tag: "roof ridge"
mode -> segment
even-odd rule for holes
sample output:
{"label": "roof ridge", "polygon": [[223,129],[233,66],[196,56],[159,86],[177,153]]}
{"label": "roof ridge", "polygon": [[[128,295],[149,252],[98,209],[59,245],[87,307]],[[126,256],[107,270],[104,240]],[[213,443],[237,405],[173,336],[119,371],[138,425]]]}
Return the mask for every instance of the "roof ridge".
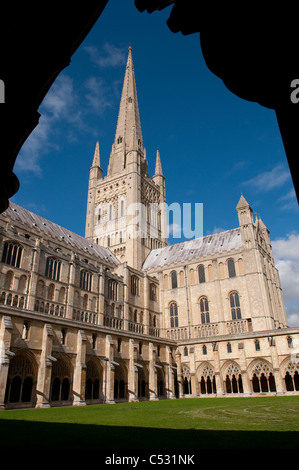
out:
{"label": "roof ridge", "polygon": [[[59,240],[64,240],[69,245],[74,246],[78,249],[84,251],[88,250],[89,255],[95,255],[107,261],[108,260],[116,264],[120,263],[110,249],[97,244],[74,232],[42,216],[11,201],[9,201],[9,207],[3,213],[4,216],[10,216],[9,212],[13,210],[13,213],[18,214],[18,219],[21,223],[26,224],[30,227],[30,221],[23,218],[21,212],[29,214],[32,220],[34,226],[34,222],[38,218],[42,225],[38,224],[35,225],[38,229],[50,236]],[[55,233],[55,228],[56,230],[59,233]],[[49,230],[45,230],[47,226]],[[66,234],[67,238],[64,238]]]}

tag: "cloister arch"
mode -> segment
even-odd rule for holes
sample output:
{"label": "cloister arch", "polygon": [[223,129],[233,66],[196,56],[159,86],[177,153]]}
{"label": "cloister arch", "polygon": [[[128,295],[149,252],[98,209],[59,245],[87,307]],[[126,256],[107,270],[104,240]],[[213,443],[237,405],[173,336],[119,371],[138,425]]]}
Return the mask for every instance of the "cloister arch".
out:
{"label": "cloister arch", "polygon": [[216,393],[216,384],[214,367],[208,362],[205,362],[202,364],[197,368],[196,375],[198,385],[198,389],[199,395],[212,394]]}
{"label": "cloister arch", "polygon": [[224,364],[221,372],[223,381],[223,388],[226,394],[244,393],[243,386],[243,382],[242,377],[241,368],[237,362],[233,361],[229,361]]}
{"label": "cloister arch", "polygon": [[56,357],[56,361],[53,361],[52,365],[51,384],[50,398],[50,402],[54,402],[59,403],[65,402],[70,403],[72,400],[72,391],[73,371],[73,367],[70,360],[66,354],[62,354]]}
{"label": "cloister arch", "polygon": [[254,394],[255,393],[276,392],[276,386],[274,374],[272,365],[266,360],[262,358],[258,358],[251,363],[248,368],[248,376],[251,383],[251,387]]}
{"label": "cloister arch", "polygon": [[285,388],[287,392],[292,392],[299,391],[299,362],[297,361],[292,361],[290,356],[282,362],[280,369],[282,372],[282,377],[284,381]]}
{"label": "cloister arch", "polygon": [[128,371],[126,366],[123,360],[118,359],[117,361],[120,365],[115,365],[114,380],[114,399],[117,400],[127,400],[128,398]]}
{"label": "cloister arch", "polygon": [[36,387],[38,366],[33,353],[27,350],[21,349],[15,353],[15,356],[11,358],[9,366],[5,397],[5,402],[7,407],[10,408],[22,406],[30,404],[31,406],[35,406],[36,398]]}
{"label": "cloister arch", "polygon": [[138,367],[138,398],[144,399],[148,398],[149,394],[149,374],[148,369],[144,361],[139,363],[144,367]]}
{"label": "cloister arch", "polygon": [[100,360],[96,358],[91,358],[93,359],[88,360],[86,364],[86,373],[85,396],[85,400],[90,403],[91,402],[96,402],[98,403],[103,401],[103,368]]}

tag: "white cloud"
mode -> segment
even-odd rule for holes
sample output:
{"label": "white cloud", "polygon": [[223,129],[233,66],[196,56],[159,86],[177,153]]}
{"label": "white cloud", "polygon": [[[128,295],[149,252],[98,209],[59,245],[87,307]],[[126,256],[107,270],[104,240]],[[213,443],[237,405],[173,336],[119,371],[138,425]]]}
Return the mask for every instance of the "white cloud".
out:
{"label": "white cloud", "polygon": [[40,160],[44,154],[49,152],[52,149],[56,149],[59,147],[51,142],[51,136],[53,131],[53,127],[60,119],[76,125],[81,125],[81,120],[80,113],[75,111],[77,101],[77,97],[74,91],[72,79],[66,75],[60,75],[56,80],[49,91],[41,105],[39,111],[41,115],[39,123],[25,142],[16,161],[16,171],[31,171],[37,175],[41,174]]}
{"label": "white cloud", "polygon": [[270,170],[266,171],[260,173],[254,177],[242,183],[247,186],[250,186],[261,192],[266,192],[279,187],[283,186],[291,177],[289,168],[282,164],[278,164]]}
{"label": "white cloud", "polygon": [[282,287],[283,295],[285,302],[289,326],[299,326],[299,234],[293,233],[288,235],[287,237],[272,241],[273,252],[280,278]]}
{"label": "white cloud", "polygon": [[88,106],[94,111],[99,114],[102,114],[109,107],[113,107],[113,100],[111,97],[111,90],[105,85],[103,80],[101,77],[97,77],[91,76],[85,83],[86,92],[85,96]]}
{"label": "white cloud", "polygon": [[88,54],[93,62],[97,65],[103,68],[106,67],[115,67],[124,65],[126,58],[126,54],[124,49],[120,48],[108,43],[105,43],[103,46],[101,52],[96,46],[87,46],[83,48]]}
{"label": "white cloud", "polygon": [[293,187],[292,189],[278,199],[279,202],[283,204],[282,205],[281,209],[284,210],[293,210],[298,211],[298,204],[296,195],[295,190]]}

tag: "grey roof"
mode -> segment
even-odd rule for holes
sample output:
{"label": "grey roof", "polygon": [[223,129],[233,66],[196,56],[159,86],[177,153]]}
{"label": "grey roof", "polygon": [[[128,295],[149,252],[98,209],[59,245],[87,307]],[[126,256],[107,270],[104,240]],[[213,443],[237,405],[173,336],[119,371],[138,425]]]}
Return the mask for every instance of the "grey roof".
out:
{"label": "grey roof", "polygon": [[3,214],[3,216],[8,216],[12,221],[14,220],[20,222],[37,231],[41,231],[46,235],[48,235],[66,243],[72,249],[78,249],[83,251],[91,256],[94,256],[105,262],[106,262],[116,265],[120,264],[119,260],[113,255],[109,249],[96,244],[76,234],[71,231],[60,226],[16,204],[10,201],[8,209]]}
{"label": "grey roof", "polygon": [[194,259],[200,258],[213,255],[213,254],[240,248],[242,244],[240,228],[236,228],[230,230],[210,235],[180,243],[153,250],[146,259],[143,265],[144,270],[160,267],[174,263],[179,263]]}

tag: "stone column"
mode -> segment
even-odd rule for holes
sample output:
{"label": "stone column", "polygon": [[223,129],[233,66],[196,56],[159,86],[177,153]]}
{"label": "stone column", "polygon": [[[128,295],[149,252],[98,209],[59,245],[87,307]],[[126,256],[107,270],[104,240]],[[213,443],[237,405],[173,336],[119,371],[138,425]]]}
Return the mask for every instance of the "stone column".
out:
{"label": "stone column", "polygon": [[50,407],[50,392],[51,380],[52,364],[52,360],[54,360],[51,355],[52,350],[53,334],[53,330],[49,324],[45,324],[43,329],[42,346],[42,350],[40,359],[40,363],[38,371],[37,381],[36,392],[37,397],[36,408],[46,408]]}
{"label": "stone column", "polygon": [[[11,337],[13,326],[11,321],[11,317],[7,316],[3,316],[0,329],[0,410],[5,408],[4,402],[9,366],[9,360],[10,356],[5,352],[10,350],[11,342]],[[13,358],[13,352],[12,355]]]}
{"label": "stone column", "polygon": [[98,284],[99,282],[98,301],[98,325],[104,325],[104,301],[105,297],[104,295],[105,283],[105,279],[103,270],[99,273]]}
{"label": "stone column", "polygon": [[219,371],[215,371],[215,375],[216,389],[216,395],[219,397],[224,396],[223,383],[221,376]]}
{"label": "stone column", "polygon": [[166,367],[166,371],[167,373],[166,378],[167,398],[171,399],[175,399],[175,387],[174,374],[174,370],[172,367],[172,357],[171,350],[169,346],[166,346],[166,355],[168,364]]}
{"label": "stone column", "polygon": [[86,336],[84,330],[78,330],[77,337],[77,347],[76,364],[74,369],[73,388],[73,394],[74,398],[73,403],[74,406],[80,406],[85,405],[85,395],[86,373]]}
{"label": "stone column", "polygon": [[284,381],[281,374],[281,370],[278,368],[273,368],[273,373],[275,380],[276,389],[276,393],[279,397],[279,395],[284,395],[286,390]]}
{"label": "stone column", "polygon": [[148,335],[150,330],[149,319],[149,298],[150,294],[149,289],[149,281],[148,276],[145,276],[143,280],[144,284],[144,293],[143,297],[144,301],[144,310],[143,308],[144,316],[143,320],[144,328],[144,334]]}
{"label": "stone column", "polygon": [[241,370],[242,381],[243,387],[244,396],[251,396],[252,394],[251,388],[250,386],[250,382],[248,377],[247,370]]}
{"label": "stone column", "polygon": [[157,393],[157,374],[155,366],[155,349],[153,344],[149,342],[149,399],[150,401],[154,401],[158,400]]}
{"label": "stone column", "polygon": [[124,263],[124,297],[123,302],[124,300],[123,309],[123,319],[124,323],[123,328],[124,330],[128,330],[129,321],[129,299],[130,279],[129,274],[127,266],[127,263]]}
{"label": "stone column", "polygon": [[73,317],[74,297],[74,292],[75,274],[76,266],[75,259],[75,255],[73,251],[71,254],[71,259],[69,263],[69,274],[67,290],[66,307],[66,318],[71,318]]}
{"label": "stone column", "polygon": [[32,256],[30,270],[28,278],[27,291],[27,298],[25,308],[34,311],[34,307],[36,294],[36,290],[38,277],[38,273],[40,256],[40,241],[41,240],[37,239],[35,244],[35,248],[32,249]]}
{"label": "stone column", "polygon": [[175,353],[177,368],[177,376],[179,392],[179,398],[183,397],[184,396],[183,377],[181,363],[181,354],[178,348]]}
{"label": "stone column", "polygon": [[112,339],[110,335],[106,335],[105,348],[105,357],[103,361],[104,363],[104,391],[103,389],[104,395],[104,403],[115,403],[114,400],[114,366],[110,363],[113,359],[114,349],[114,344]]}
{"label": "stone column", "polygon": [[[128,396],[129,402],[133,402],[138,401],[138,372],[137,368],[135,364],[137,357],[137,347],[133,339],[129,339],[129,356],[128,379]],[[136,381],[136,377],[137,375],[137,379]]]}

